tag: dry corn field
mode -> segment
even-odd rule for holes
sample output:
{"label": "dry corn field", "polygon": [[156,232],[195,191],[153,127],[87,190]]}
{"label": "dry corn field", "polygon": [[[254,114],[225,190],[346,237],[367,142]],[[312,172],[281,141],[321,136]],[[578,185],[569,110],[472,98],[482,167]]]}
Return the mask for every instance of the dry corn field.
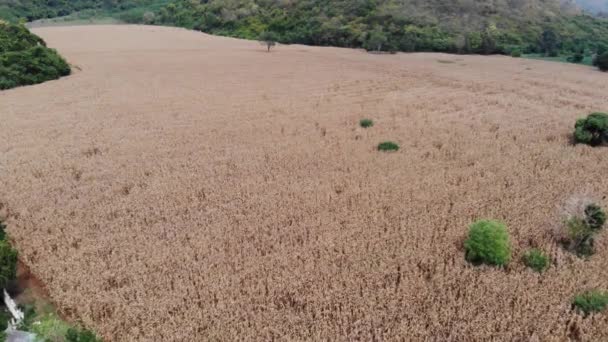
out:
{"label": "dry corn field", "polygon": [[[356,50],[283,45],[268,53],[256,42],[217,37],[176,28],[137,26],[44,27],[33,30],[74,64],[74,74],[61,80],[0,92],[0,202],[19,255],[45,285],[62,315],[94,329],[108,341],[394,341],[608,341],[608,313],[584,317],[570,308],[573,296],[583,290],[608,287],[608,232],[598,236],[595,255],[586,261],[562,249],[550,234],[560,219],[560,206],[579,193],[595,195],[603,206],[608,205],[608,149],[571,145],[574,120],[589,113],[608,109],[608,77],[591,67],[500,57],[417,54],[375,55]],[[471,265],[465,261],[463,243],[470,223],[479,218],[496,218],[508,224],[514,257],[507,269]],[[529,247],[540,247],[549,253],[552,265],[543,275],[527,269],[519,259]],[[397,153],[379,153],[375,146],[390,139],[402,146]],[[374,119],[374,128],[359,128],[361,118]]]}

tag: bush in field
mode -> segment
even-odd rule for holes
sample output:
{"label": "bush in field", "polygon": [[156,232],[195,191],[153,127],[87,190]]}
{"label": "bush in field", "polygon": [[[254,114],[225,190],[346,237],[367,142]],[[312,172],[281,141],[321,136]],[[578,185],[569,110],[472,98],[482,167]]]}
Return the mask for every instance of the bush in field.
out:
{"label": "bush in field", "polygon": [[275,46],[278,39],[278,35],[275,33],[271,31],[264,31],[259,35],[258,39],[263,46],[264,44],[267,48],[267,51],[270,52],[271,48]]}
{"label": "bush in field", "polygon": [[475,264],[485,264],[501,266],[505,265],[511,260],[511,250],[508,232],[504,224],[496,221],[488,220],[481,220],[472,224],[469,229],[469,235],[464,244],[466,252],[466,259]]}
{"label": "bush in field", "polygon": [[594,240],[596,235],[602,228],[606,220],[606,215],[602,208],[594,203],[586,201],[582,201],[569,213],[563,225],[565,229],[560,235],[560,240],[566,248],[580,256],[589,256],[594,254]]}
{"label": "bush in field", "polygon": [[601,207],[594,203],[591,203],[585,207],[584,214],[585,212],[585,218],[586,222],[592,230],[598,230],[603,227],[606,220],[606,214]]}
{"label": "bush in field", "polygon": [[522,56],[521,50],[514,50],[511,52],[511,56],[515,58],[518,58]]}
{"label": "bush in field", "polygon": [[378,145],[378,150],[381,151],[398,151],[399,149],[399,145],[396,143],[389,141],[385,142],[383,142]]}
{"label": "bush in field", "polygon": [[576,296],[573,301],[573,306],[577,309],[581,311],[585,314],[589,314],[595,312],[599,312],[604,310],[608,304],[608,293],[606,292],[595,290],[591,290]]}
{"label": "bush in field", "polygon": [[6,288],[9,283],[15,279],[16,275],[16,271],[18,256],[17,251],[13,249],[7,241],[0,241],[0,289]]}
{"label": "bush in field", "polygon": [[523,260],[525,265],[530,268],[540,273],[544,271],[549,265],[549,259],[541,250],[537,249],[532,249],[524,254]]}
{"label": "bush in field", "polygon": [[586,118],[581,118],[576,121],[574,136],[576,142],[587,144],[593,146],[597,146],[608,141],[608,114],[602,113],[592,113]]}
{"label": "bush in field", "polygon": [[363,119],[361,120],[360,121],[360,126],[364,128],[369,128],[373,126],[374,124],[373,120],[369,119]]}
{"label": "bush in field", "polygon": [[601,71],[608,71],[608,52],[604,52],[604,53],[597,56],[596,57],[594,61],[594,65],[598,67]]}

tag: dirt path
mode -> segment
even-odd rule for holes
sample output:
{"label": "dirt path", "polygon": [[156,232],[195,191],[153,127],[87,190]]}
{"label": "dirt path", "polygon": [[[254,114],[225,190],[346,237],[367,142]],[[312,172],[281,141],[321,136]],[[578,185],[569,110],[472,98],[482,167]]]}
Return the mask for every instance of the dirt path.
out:
{"label": "dirt path", "polygon": [[[601,198],[608,190],[606,150],[568,145],[574,119],[591,111],[608,110],[608,76],[588,67],[510,58],[432,54],[373,55],[349,49],[283,46],[268,54],[259,43],[211,36],[175,28],[135,26],[44,27],[34,30],[81,70],[62,80],[0,92],[0,200],[10,210],[9,230],[25,262],[44,284],[64,317],[80,320],[110,341],[279,340],[478,340],[599,341],[608,339],[608,321],[604,314],[585,319],[570,311],[570,301],[575,292],[608,284],[608,233],[599,238],[596,255],[589,261],[578,260],[557,247],[547,232],[559,221],[558,206],[575,193],[588,190]],[[487,217],[501,219],[508,223],[514,247],[514,262],[506,271],[471,267],[465,262],[461,245],[471,220]],[[525,269],[518,260],[530,245],[548,250],[555,265],[542,277]],[[374,147],[385,139],[399,142],[402,150],[394,154],[379,154]],[[362,117],[375,119],[375,126],[367,131],[357,127]]]}

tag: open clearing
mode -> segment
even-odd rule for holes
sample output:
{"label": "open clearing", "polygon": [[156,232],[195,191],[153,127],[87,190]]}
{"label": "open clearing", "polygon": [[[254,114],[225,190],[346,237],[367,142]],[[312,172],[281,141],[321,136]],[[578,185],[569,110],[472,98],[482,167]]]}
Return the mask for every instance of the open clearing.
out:
{"label": "open clearing", "polygon": [[[599,341],[608,339],[608,314],[599,314],[584,318],[570,309],[571,298],[580,291],[608,285],[608,233],[597,239],[597,253],[587,262],[562,250],[552,239],[551,230],[559,221],[559,206],[574,194],[590,191],[606,206],[608,149],[570,145],[575,118],[608,108],[608,77],[594,68],[513,58],[430,54],[371,55],[357,50],[282,45],[269,54],[256,42],[217,37],[175,28],[136,26],[43,27],[33,30],[79,68],[71,77],[0,93],[0,202],[9,224],[9,231],[24,262],[44,284],[63,315],[91,327],[109,341],[295,340],[474,340]],[[513,246],[513,261],[506,270],[466,264],[462,244],[470,223],[478,218],[497,218],[508,224]],[[525,268],[519,259],[530,246],[544,248],[552,258],[552,267],[541,276]],[[376,144],[389,140],[400,143],[397,153],[378,153]],[[359,128],[362,117],[375,120],[372,129]]]}

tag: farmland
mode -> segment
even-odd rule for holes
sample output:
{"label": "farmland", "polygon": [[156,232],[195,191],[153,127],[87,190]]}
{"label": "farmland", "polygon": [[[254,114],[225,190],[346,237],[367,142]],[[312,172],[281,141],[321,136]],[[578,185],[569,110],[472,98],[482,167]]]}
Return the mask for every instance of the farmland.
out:
{"label": "farmland", "polygon": [[[551,235],[561,220],[562,206],[575,195],[592,196],[606,208],[608,188],[606,149],[572,144],[571,137],[576,118],[608,108],[606,75],[591,67],[496,56],[459,56],[429,53],[378,55],[357,50],[296,45],[275,47],[270,53],[256,42],[213,36],[177,28],[126,25],[37,28],[33,30],[72,64],[73,74],[62,79],[0,92],[0,213],[8,217],[8,231],[21,258],[44,285],[62,316],[85,324],[109,341],[266,340],[478,340],[595,341],[608,339],[608,317],[605,313],[585,317],[571,309],[572,298],[582,291],[600,288],[608,283],[608,233],[596,239],[597,254],[586,260],[564,250]],[[507,225],[513,247],[513,262],[504,268],[471,265],[465,261],[463,244],[470,222],[484,218],[499,219]],[[552,263],[542,275],[518,262],[531,247],[545,249]],[[378,143],[392,140],[400,146],[396,152],[378,152]],[[373,119],[373,127],[359,127],[362,118]]]}

